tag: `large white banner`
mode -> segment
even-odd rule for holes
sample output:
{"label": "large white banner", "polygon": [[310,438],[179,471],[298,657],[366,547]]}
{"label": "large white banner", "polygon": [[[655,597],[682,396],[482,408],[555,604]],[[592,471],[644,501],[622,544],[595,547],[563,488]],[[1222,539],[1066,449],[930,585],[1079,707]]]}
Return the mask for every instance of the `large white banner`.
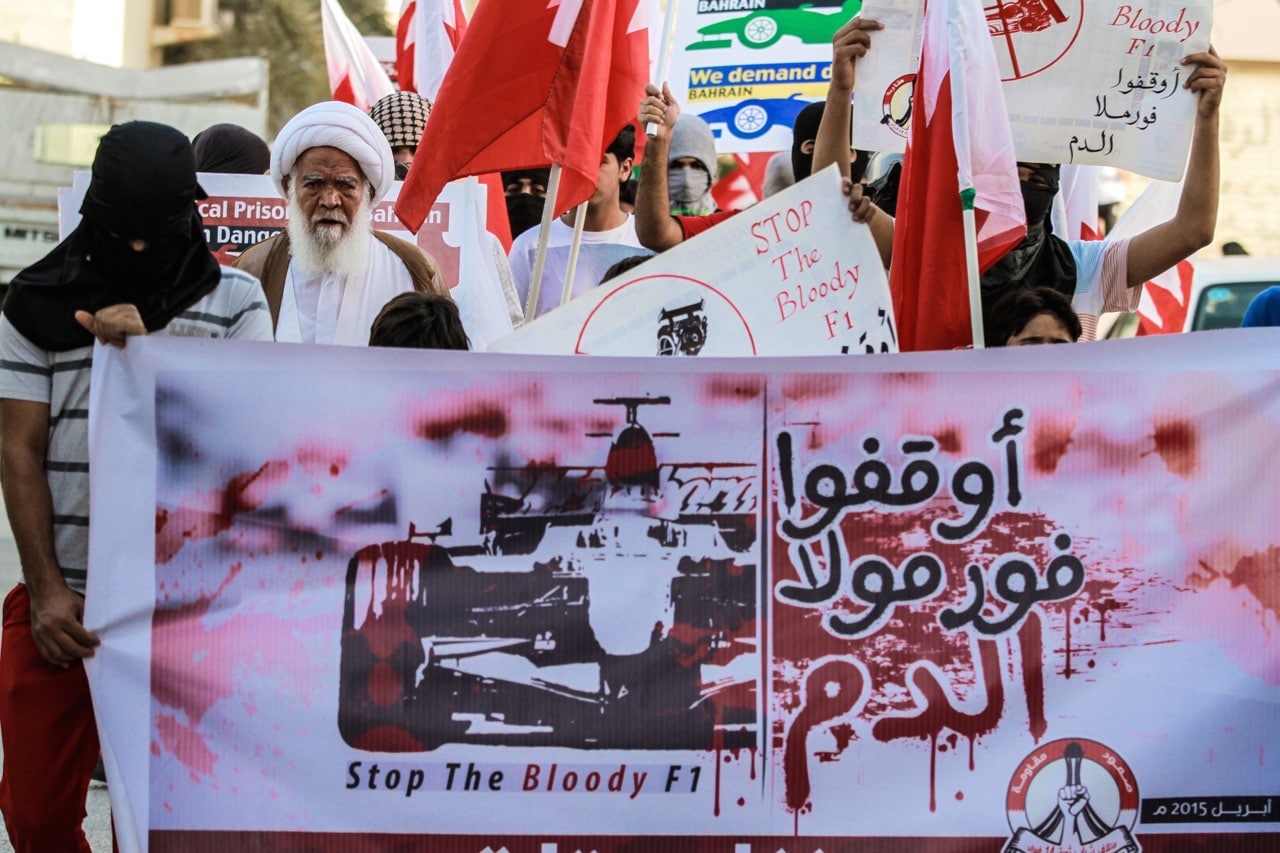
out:
{"label": "large white banner", "polygon": [[493,351],[556,354],[699,356],[783,355],[897,352],[897,343],[886,274],[868,227],[852,222],[837,169],[833,166],[742,212],[525,325],[489,348]]}
{"label": "large white banner", "polygon": [[685,360],[561,358],[142,338],[95,353],[91,408],[92,528],[85,624],[103,639],[88,667],[121,846],[126,851],[317,851],[774,853],[1023,851],[1047,853],[1273,851],[1280,836],[1280,538],[1280,329],[1252,329],[1084,345],[827,359]]}
{"label": "large white banner", "polygon": [[[1196,107],[1196,96],[1184,88],[1190,70],[1179,62],[1189,54],[1208,50],[1213,9],[1211,0],[1154,0],[1132,3],[1113,0],[984,0],[990,33],[1001,70],[1016,154],[1021,161],[1114,166],[1162,180],[1181,179],[1187,159]],[[854,108],[854,145],[868,150],[903,151],[911,122],[911,92],[919,62],[923,4],[917,0],[867,0],[861,13],[886,25],[872,35],[872,48],[859,63]]]}
{"label": "large white banner", "polygon": [[862,0],[828,0],[819,4],[792,0],[680,0],[669,77],[672,92],[686,111],[700,115],[710,125],[720,152],[778,151],[790,147],[795,116],[809,103],[826,98],[834,33],[860,10]]}

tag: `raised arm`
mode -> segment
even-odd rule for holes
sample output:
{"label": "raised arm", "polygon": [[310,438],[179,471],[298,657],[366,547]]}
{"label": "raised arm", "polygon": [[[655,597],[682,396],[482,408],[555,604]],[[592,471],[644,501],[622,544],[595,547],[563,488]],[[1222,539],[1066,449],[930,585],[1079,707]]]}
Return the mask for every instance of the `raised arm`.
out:
{"label": "raised arm", "polygon": [[665,82],[661,92],[652,84],[645,87],[646,97],[640,102],[638,118],[641,127],[656,125],[655,135],[648,139],[638,181],[634,212],[636,233],[641,245],[659,253],[684,241],[684,235],[677,220],[671,216],[667,177],[672,130],[680,113],[680,108]]}
{"label": "raised arm", "polygon": [[855,16],[837,31],[833,39],[832,71],[824,110],[815,141],[812,170],[814,174],[832,163],[839,164],[842,175],[848,177],[850,173],[851,155],[851,99],[854,91],[856,61],[866,53],[870,46],[870,32],[884,28],[880,22]]}
{"label": "raised arm", "polygon": [[1127,286],[1136,288],[1212,242],[1216,224],[1219,196],[1219,114],[1227,67],[1211,46],[1208,52],[1191,54],[1181,61],[1192,70],[1184,86],[1197,94],[1198,101],[1189,161],[1177,211],[1174,218],[1133,237],[1128,248]]}

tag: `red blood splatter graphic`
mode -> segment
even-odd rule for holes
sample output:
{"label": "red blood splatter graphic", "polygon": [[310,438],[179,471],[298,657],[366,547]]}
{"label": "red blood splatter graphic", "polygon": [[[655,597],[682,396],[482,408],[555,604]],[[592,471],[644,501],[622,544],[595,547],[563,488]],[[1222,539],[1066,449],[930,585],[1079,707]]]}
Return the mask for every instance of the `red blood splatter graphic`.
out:
{"label": "red blood splatter graphic", "polygon": [[861,697],[865,686],[862,674],[855,665],[843,660],[824,661],[805,678],[804,703],[787,731],[784,758],[787,808],[796,814],[808,804],[811,791],[808,766],[807,738],[814,728],[847,713],[854,708]]}
{"label": "red blood splatter graphic", "polygon": [[218,702],[233,696],[242,668],[250,663],[245,639],[270,635],[281,659],[296,662],[300,673],[272,671],[271,676],[285,688],[307,667],[308,652],[294,637],[293,630],[308,627],[299,621],[289,623],[272,616],[253,617],[238,615],[213,625],[209,624],[218,609],[217,603],[243,571],[243,564],[235,563],[215,591],[186,604],[156,609],[153,615],[151,673],[152,695],[158,704],[185,713],[185,725],[175,715],[165,724],[165,715],[157,713],[154,720],[164,745],[193,772],[208,773],[217,758],[198,730],[206,713]]}
{"label": "red blood splatter graphic", "polygon": [[945,728],[969,739],[969,769],[974,769],[973,745],[977,738],[994,730],[1004,712],[1004,687],[1000,672],[997,644],[989,640],[979,640],[980,667],[986,691],[986,707],[976,713],[966,713],[954,707],[933,671],[922,666],[914,670],[911,677],[913,686],[922,694],[920,713],[904,717],[884,717],[876,721],[872,728],[873,737],[883,742],[899,739],[928,738],[931,746],[930,761],[930,811],[936,811],[936,763],[937,739]]}
{"label": "red blood splatter graphic", "polygon": [[1052,474],[1072,443],[1075,424],[1056,420],[1044,420],[1034,423],[1031,435],[1031,459],[1035,470],[1042,474]]}
{"label": "red blood splatter graphic", "polygon": [[1116,600],[1113,596],[1118,582],[1104,579],[1095,579],[1086,582],[1080,598],[1089,602],[1089,606],[1082,607],[1080,611],[1082,618],[1087,621],[1093,612],[1097,614],[1099,626],[1099,642],[1106,642],[1106,631],[1108,615],[1111,611],[1122,609],[1128,606],[1123,602]]}
{"label": "red blood splatter graphic", "polygon": [[709,402],[715,402],[719,400],[729,400],[744,401],[758,398],[763,392],[765,381],[762,375],[749,375],[737,376],[730,374],[716,374],[710,378],[705,387],[703,398]]}
{"label": "red blood splatter graphic", "polygon": [[[1035,605],[1017,627],[1003,636],[971,642],[971,629],[944,631],[937,618],[944,608],[961,609],[972,599],[965,568],[974,563],[988,572],[1003,555],[1019,554],[1036,567],[1040,578],[1056,553],[1052,542],[1061,529],[1042,514],[1004,511],[994,513],[980,536],[967,542],[949,543],[936,539],[930,531],[935,520],[956,518],[956,507],[949,500],[939,499],[915,511],[896,513],[873,511],[848,513],[838,522],[846,550],[841,584],[833,600],[818,606],[795,606],[775,594],[774,608],[773,737],[779,748],[790,743],[790,723],[802,712],[805,677],[813,662],[839,657],[866,667],[866,701],[855,716],[832,728],[836,749],[804,758],[837,762],[849,746],[838,730],[847,725],[859,733],[868,725],[877,741],[922,738],[930,744],[930,803],[936,809],[936,751],[954,749],[957,736],[968,740],[970,768],[975,764],[975,741],[996,729],[1009,716],[1003,713],[1012,684],[1019,684],[1026,700],[1029,740],[1040,740],[1048,731],[1045,698],[1046,652],[1058,648],[1058,641],[1047,647],[1043,633],[1060,631],[1059,617],[1072,602],[1116,610],[1138,591],[1132,583],[1124,584],[1128,568],[1089,557],[1090,539],[1076,536],[1071,550],[1085,562],[1087,588],[1063,603]],[[870,606],[852,597],[850,565],[870,554],[896,566],[923,550],[937,557],[946,574],[940,593],[927,601],[897,606],[886,627],[856,638],[840,638],[825,628],[828,613],[856,620]],[[807,541],[815,581],[806,580],[794,547],[773,530],[778,579],[821,584],[830,576],[825,536]],[[794,801],[792,773],[808,772],[805,764],[798,759],[784,763],[789,805]],[[983,613],[992,618],[1011,606],[993,595],[989,586]],[[1056,466],[1071,432],[1064,429],[1047,463]],[[1000,665],[1001,643],[1010,643],[1008,670]],[[816,510],[801,505],[798,517],[812,517]],[[907,687],[921,697],[918,703]]]}
{"label": "red blood splatter graphic", "polygon": [[331,476],[338,476],[349,466],[349,455],[347,451],[317,444],[306,444],[299,448],[294,456],[300,468],[307,474],[311,476],[319,476],[325,473]]}
{"label": "red blood splatter graphic", "polygon": [[1041,622],[1039,614],[1033,611],[1018,631],[1018,636],[1021,654],[1021,673],[1029,718],[1029,728],[1034,739],[1038,742],[1043,738],[1047,730],[1047,721],[1045,715],[1043,646]]}
{"label": "red blood splatter graphic", "polygon": [[1232,570],[1228,575],[1233,587],[1245,586],[1264,608],[1280,616],[1280,547],[1272,546],[1266,550],[1247,555],[1238,560]]}
{"label": "red blood splatter graphic", "polygon": [[938,432],[934,437],[940,451],[952,454],[961,454],[963,451],[963,442],[959,431],[954,427],[949,427]]}
{"label": "red blood splatter graphic", "polygon": [[166,749],[173,754],[185,766],[193,771],[207,775],[211,773],[218,757],[208,748],[203,739],[194,729],[181,723],[171,715],[159,713],[156,717],[156,728]]}
{"label": "red blood splatter graphic", "polygon": [[444,417],[422,416],[413,424],[413,433],[421,438],[432,441],[440,441],[451,438],[460,433],[471,433],[487,438],[499,438],[507,434],[509,425],[506,408],[491,402],[479,402],[466,409],[458,408]]}
{"label": "red blood splatter graphic", "polygon": [[156,515],[156,563],[161,566],[171,561],[187,543],[209,538],[230,529],[238,513],[255,510],[266,499],[268,490],[286,480],[290,467],[287,461],[275,460],[264,463],[258,470],[235,475],[225,488],[199,494],[189,501],[184,501],[172,512],[158,508]]}
{"label": "red blood splatter graphic", "polygon": [[1199,437],[1194,425],[1184,420],[1173,420],[1156,424],[1154,430],[1155,450],[1171,473],[1188,480],[1199,471]]}

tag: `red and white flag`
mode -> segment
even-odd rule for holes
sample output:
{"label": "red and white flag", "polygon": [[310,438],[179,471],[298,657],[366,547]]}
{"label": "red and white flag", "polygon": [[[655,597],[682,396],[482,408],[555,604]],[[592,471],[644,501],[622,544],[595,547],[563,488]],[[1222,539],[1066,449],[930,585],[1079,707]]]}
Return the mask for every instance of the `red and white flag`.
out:
{"label": "red and white flag", "polygon": [[[396,60],[397,82],[401,90],[415,92],[434,102],[443,79],[465,32],[466,17],[459,0],[404,0],[396,31]],[[501,176],[493,173],[479,177],[487,191],[487,229],[501,241],[505,250],[509,251],[512,239],[506,209]]]}
{"label": "red and white flag", "polygon": [[740,210],[755,204],[764,198],[763,186],[766,168],[774,152],[757,152],[753,153],[736,153],[732,155],[735,162],[735,168],[713,184],[711,191],[717,206],[723,210],[735,209]]}
{"label": "red and white flag", "polygon": [[415,159],[395,209],[398,217],[411,229],[419,227],[444,184],[456,178],[502,170],[560,165],[563,171],[554,209],[556,216],[587,199],[594,191],[603,152],[620,130],[632,120],[649,75],[648,37],[645,5],[639,0],[551,0],[547,3],[524,0],[484,0],[478,6],[440,88],[420,146],[432,155]]}
{"label": "red and white flag", "polygon": [[1098,222],[1099,180],[1099,166],[1063,164],[1060,171],[1060,190],[1055,200],[1053,211],[1054,232],[1065,241],[1101,239]]}
{"label": "red and white flag", "polygon": [[460,0],[405,0],[399,16],[396,34],[396,67],[400,90],[415,92],[434,101],[447,70],[465,33],[466,19]]}
{"label": "red and white flag", "polygon": [[349,103],[366,112],[378,99],[395,91],[391,80],[369,47],[336,0],[321,0],[322,27],[329,81],[333,99]]}
{"label": "red and white flag", "polygon": [[890,279],[901,351],[957,348],[973,344],[962,207],[971,198],[976,217],[978,269],[985,270],[1022,239],[1026,232],[1025,213],[999,71],[986,26],[982,0],[927,0],[921,61],[912,96],[913,121],[901,179]]}
{"label": "red and white flag", "polygon": [[[1144,284],[1138,310],[1140,321],[1137,335],[1149,335],[1182,332],[1187,315],[1194,265],[1193,260],[1185,259]],[[1120,218],[1108,237],[1117,239],[1134,236],[1170,220],[1175,216],[1183,190],[1183,181],[1170,182],[1154,180]]]}

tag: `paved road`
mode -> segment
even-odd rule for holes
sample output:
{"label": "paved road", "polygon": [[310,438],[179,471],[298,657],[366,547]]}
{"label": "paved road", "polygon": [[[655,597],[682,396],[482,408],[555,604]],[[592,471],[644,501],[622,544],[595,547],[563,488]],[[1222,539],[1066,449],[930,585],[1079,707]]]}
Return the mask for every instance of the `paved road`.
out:
{"label": "paved road", "polygon": [[[88,816],[84,825],[94,853],[111,853],[110,807],[106,786],[94,782],[88,794]],[[1,594],[6,594],[20,577],[20,566],[12,533],[0,498],[0,586]],[[6,834],[0,837],[0,853],[14,853]],[[4,753],[0,746],[0,757]]]}

